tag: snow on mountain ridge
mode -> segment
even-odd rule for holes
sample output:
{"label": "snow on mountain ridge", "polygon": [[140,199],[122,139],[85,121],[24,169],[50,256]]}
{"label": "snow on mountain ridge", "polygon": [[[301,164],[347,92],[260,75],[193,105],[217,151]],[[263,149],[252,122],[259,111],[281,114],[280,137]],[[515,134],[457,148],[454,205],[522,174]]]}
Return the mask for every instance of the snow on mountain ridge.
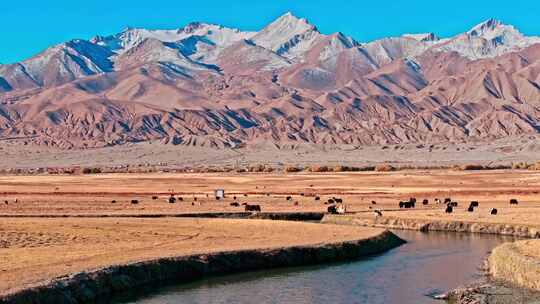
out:
{"label": "snow on mountain ridge", "polygon": [[129,28],[115,35],[104,37],[97,36],[91,40],[97,44],[106,46],[119,53],[125,52],[147,38],[156,39],[163,42],[178,42],[193,36],[197,36],[204,37],[216,45],[223,47],[227,46],[244,39],[248,39],[255,34],[251,32],[243,32],[237,29],[232,29],[218,25],[194,22],[189,24],[182,28],[173,30],[154,30]]}
{"label": "snow on mountain ridge", "polygon": [[262,30],[252,37],[252,41],[256,44],[273,51],[280,55],[290,59],[294,59],[300,55],[308,51],[313,44],[322,36],[316,27],[303,18],[299,18],[288,12],[267,26]]}
{"label": "snow on mountain ridge", "polygon": [[489,19],[475,26],[470,30],[464,33],[451,38],[446,42],[435,48],[437,51],[454,51],[459,53],[465,57],[473,60],[485,58],[492,58],[527,47],[540,42],[540,37],[533,36],[529,37],[525,36],[512,26],[504,24],[500,21],[493,19]]}
{"label": "snow on mountain ridge", "polygon": [[[468,59],[491,58],[522,49],[540,42],[540,37],[527,37],[511,26],[494,19],[490,19],[475,26],[470,30],[454,37],[441,39],[432,33],[406,34],[400,37],[387,38],[362,44],[341,33],[326,35],[319,32],[317,28],[304,18],[299,18],[288,12],[258,32],[243,31],[214,24],[192,22],[179,29],[155,30],[140,28],[128,28],[117,34],[106,36],[97,36],[89,40],[74,40],[54,46],[29,59],[14,65],[0,65],[0,76],[15,88],[26,88],[34,86],[53,85],[86,76],[120,69],[123,65],[117,65],[118,58],[130,50],[142,44],[147,44],[132,54],[146,61],[163,62],[170,60],[177,65],[190,69],[202,69],[219,70],[224,51],[242,41],[249,41],[268,52],[244,44],[244,53],[250,57],[232,56],[230,49],[227,56],[236,58],[236,67],[247,67],[248,63],[254,62],[266,69],[278,70],[289,65],[302,64],[321,65],[330,70],[338,69],[340,62],[350,55],[349,63],[354,64],[351,59],[365,61],[359,64],[363,69],[369,66],[380,66],[402,58],[414,58],[429,50],[444,52],[455,52]],[[137,60],[128,60],[124,55],[123,62],[131,62],[128,66],[136,65]],[[147,38],[162,42],[160,43],[147,43]],[[359,49],[360,55],[350,49]],[[140,50],[145,50],[149,54],[141,54]],[[158,50],[152,50],[149,45],[155,46]]]}

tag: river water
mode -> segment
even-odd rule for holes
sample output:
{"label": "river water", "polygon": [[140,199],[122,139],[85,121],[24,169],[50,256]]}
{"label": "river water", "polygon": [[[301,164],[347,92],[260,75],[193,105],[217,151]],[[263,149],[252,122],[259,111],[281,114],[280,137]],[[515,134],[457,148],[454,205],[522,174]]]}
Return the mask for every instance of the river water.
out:
{"label": "river water", "polygon": [[480,274],[478,268],[489,252],[496,246],[513,239],[487,235],[406,231],[394,232],[409,243],[386,253],[354,262],[312,267],[303,267],[262,271],[218,277],[199,281],[194,283],[161,289],[147,297],[137,299],[128,303],[145,304],[188,303],[322,303],[407,304],[438,303],[442,302],[431,299],[428,295],[441,293],[473,280]]}

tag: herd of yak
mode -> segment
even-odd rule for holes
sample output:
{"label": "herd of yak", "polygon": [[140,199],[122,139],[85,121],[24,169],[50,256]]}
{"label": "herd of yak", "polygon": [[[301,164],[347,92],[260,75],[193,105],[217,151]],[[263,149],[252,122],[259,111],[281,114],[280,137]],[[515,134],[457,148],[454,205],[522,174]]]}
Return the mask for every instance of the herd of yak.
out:
{"label": "herd of yak", "polygon": [[[329,205],[327,208],[327,212],[333,214],[345,214],[347,209],[341,198],[333,197],[327,200],[324,204]],[[262,210],[261,206],[252,204],[244,203],[241,204],[237,202],[237,196],[233,196],[233,201],[229,206],[236,207],[243,206],[246,212],[261,212]],[[433,201],[438,205],[442,204],[446,205],[445,213],[453,213],[454,209],[458,207],[458,202],[454,201],[450,198],[445,198],[443,201],[437,198]],[[399,201],[399,209],[412,209],[416,208],[417,200],[416,198],[410,198],[408,201]],[[168,203],[173,204],[179,201],[183,201],[182,197],[177,197],[172,193],[167,200]],[[474,212],[475,208],[479,207],[479,201],[471,201],[467,209],[468,212]],[[497,215],[499,211],[495,208],[491,208],[490,215]],[[517,199],[510,199],[510,205],[518,205],[519,203]],[[424,199],[421,204],[425,206],[430,204],[428,199]],[[382,210],[374,210],[377,216],[382,216]],[[286,196],[286,201],[292,201],[294,197],[290,196]],[[135,200],[131,200],[131,204],[139,204],[139,200],[133,199]],[[315,201],[320,201],[322,197],[318,196],[314,196]],[[193,197],[192,206],[197,202],[197,197]],[[152,199],[157,200],[159,196],[153,196]],[[371,204],[376,206],[376,202],[372,201]],[[221,197],[216,196],[216,200],[220,200]],[[5,204],[6,205],[10,204],[6,199]],[[116,203],[116,200],[112,200],[111,203]],[[298,201],[294,203],[298,206]],[[249,195],[245,194],[243,195],[246,197]],[[18,199],[13,202],[17,203]]]}
{"label": "herd of yak", "polygon": [[[451,214],[449,213],[453,213],[454,209],[458,207],[458,202],[454,201],[450,198],[446,198],[442,201],[436,197],[435,202],[437,204],[445,204],[446,208],[445,212]],[[417,202],[416,198],[411,198],[407,201],[403,201],[399,202],[400,209],[406,209],[415,208]],[[479,201],[471,201],[467,210],[469,212],[474,212],[475,208],[479,207]],[[510,205],[518,205],[519,203],[517,199],[510,199]],[[491,215],[497,215],[498,211],[496,208],[492,208],[490,212]],[[424,199],[422,203],[424,205],[428,205],[430,200]]]}

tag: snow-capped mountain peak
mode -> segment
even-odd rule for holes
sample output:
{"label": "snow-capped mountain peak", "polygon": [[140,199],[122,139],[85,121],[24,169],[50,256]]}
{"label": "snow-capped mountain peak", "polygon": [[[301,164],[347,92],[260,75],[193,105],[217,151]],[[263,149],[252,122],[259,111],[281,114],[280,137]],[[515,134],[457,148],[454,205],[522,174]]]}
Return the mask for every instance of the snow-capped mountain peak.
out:
{"label": "snow-capped mountain peak", "polygon": [[252,38],[253,42],[258,45],[273,51],[280,55],[290,59],[294,59],[308,51],[309,49],[321,35],[318,31],[316,27],[303,18],[299,18],[288,12],[270,24]]}
{"label": "snow-capped mountain peak", "polygon": [[485,58],[491,58],[502,55],[506,53],[513,52],[540,42],[540,37],[528,37],[524,35],[511,25],[507,25],[496,19],[489,19],[475,26],[467,32],[452,38],[442,43],[436,49],[442,51],[454,51],[459,53],[463,56],[473,60]]}

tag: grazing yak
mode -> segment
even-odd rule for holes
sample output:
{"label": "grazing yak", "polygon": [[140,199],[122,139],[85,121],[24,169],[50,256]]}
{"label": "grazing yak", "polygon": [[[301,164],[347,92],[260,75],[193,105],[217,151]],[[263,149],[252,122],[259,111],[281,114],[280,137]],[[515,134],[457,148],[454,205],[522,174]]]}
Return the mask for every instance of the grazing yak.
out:
{"label": "grazing yak", "polygon": [[383,216],[382,212],[380,210],[376,210],[374,211],[376,215],[376,216],[381,217]]}
{"label": "grazing yak", "polygon": [[414,198],[412,198],[408,201],[400,201],[399,204],[400,209],[404,208],[406,209],[415,208],[416,199]]}
{"label": "grazing yak", "polygon": [[335,203],[334,199],[328,199],[327,204],[334,204]]}
{"label": "grazing yak", "polygon": [[342,204],[337,204],[339,205],[333,205],[328,207],[327,209],[328,213],[335,214],[345,214],[346,212],[346,206]]}
{"label": "grazing yak", "polygon": [[169,197],[168,202],[169,204],[173,204],[176,203],[176,199],[175,197],[171,195],[171,197]]}
{"label": "grazing yak", "polygon": [[498,214],[498,210],[495,208],[493,208],[490,213],[492,215],[497,215]]}
{"label": "grazing yak", "polygon": [[292,196],[287,196],[286,199],[288,201],[292,200]]}
{"label": "grazing yak", "polygon": [[240,203],[234,202],[230,204],[230,206],[234,207],[238,207],[241,205],[239,204]]}
{"label": "grazing yak", "polygon": [[447,204],[452,202],[451,198],[445,198],[444,203]]}
{"label": "grazing yak", "polygon": [[318,196],[316,196],[315,199],[315,201],[320,201],[321,198]]}
{"label": "grazing yak", "polygon": [[342,204],[343,203],[343,199],[339,198],[334,198],[336,197],[333,198],[336,204]]}
{"label": "grazing yak", "polygon": [[402,201],[399,203],[399,207],[402,208],[408,209],[415,208],[415,203],[410,201]]}
{"label": "grazing yak", "polygon": [[429,204],[429,200],[428,199],[424,199],[422,203],[424,204],[422,205],[428,205]]}
{"label": "grazing yak", "polygon": [[376,205],[377,204],[376,201],[372,201],[371,203],[372,205]]}
{"label": "grazing yak", "polygon": [[474,212],[474,208],[479,207],[479,202],[477,201],[471,201],[471,202],[468,208],[468,212]]}
{"label": "grazing yak", "polygon": [[441,200],[438,198],[437,198],[434,200],[436,204],[441,204]]}
{"label": "grazing yak", "polygon": [[112,201],[110,202],[114,204],[118,202],[116,200],[112,200]]}
{"label": "grazing yak", "polygon": [[452,213],[453,211],[453,207],[451,205],[447,205],[447,207],[445,211],[447,213]]}
{"label": "grazing yak", "polygon": [[135,200],[131,200],[131,204],[139,204],[139,200],[137,200],[133,199]]}
{"label": "grazing yak", "polygon": [[517,199],[511,199],[510,201],[510,205],[518,205],[519,203]]}
{"label": "grazing yak", "polygon": [[261,208],[260,205],[252,205],[246,204],[245,207],[245,211],[260,212],[261,212]]}
{"label": "grazing yak", "polygon": [[152,200],[157,200],[158,198],[158,196],[152,196]]}

